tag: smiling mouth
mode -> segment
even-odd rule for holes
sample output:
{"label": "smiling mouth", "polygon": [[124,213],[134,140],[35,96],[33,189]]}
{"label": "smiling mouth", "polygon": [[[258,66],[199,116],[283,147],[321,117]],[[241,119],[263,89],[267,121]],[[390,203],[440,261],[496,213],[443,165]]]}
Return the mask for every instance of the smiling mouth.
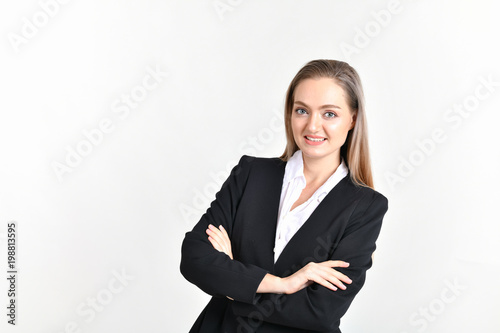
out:
{"label": "smiling mouth", "polygon": [[306,136],[304,137],[311,141],[315,142],[319,142],[324,141],[327,139],[325,138],[312,138],[308,136]]}

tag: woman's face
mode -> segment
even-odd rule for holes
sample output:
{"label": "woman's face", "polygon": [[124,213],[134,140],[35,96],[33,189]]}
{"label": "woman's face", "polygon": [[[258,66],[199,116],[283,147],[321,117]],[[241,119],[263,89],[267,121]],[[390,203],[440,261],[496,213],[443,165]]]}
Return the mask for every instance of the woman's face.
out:
{"label": "woman's face", "polygon": [[340,148],[344,144],[349,130],[353,128],[355,123],[354,118],[347,104],[344,91],[333,79],[327,78],[321,78],[317,79],[305,79],[298,84],[295,90],[291,121],[293,136],[296,143],[302,152],[304,157],[316,159],[321,159],[325,158],[330,161],[340,163]]}

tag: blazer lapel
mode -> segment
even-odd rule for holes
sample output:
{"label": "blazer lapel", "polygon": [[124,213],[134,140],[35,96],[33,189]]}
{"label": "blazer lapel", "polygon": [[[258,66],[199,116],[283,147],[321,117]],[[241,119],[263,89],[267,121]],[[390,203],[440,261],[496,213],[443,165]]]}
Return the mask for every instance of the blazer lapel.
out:
{"label": "blazer lapel", "polygon": [[[238,223],[236,223],[233,231],[234,235],[239,241],[234,244],[236,252],[243,262],[251,263],[268,270],[272,272],[274,264],[274,247],[279,205],[286,163],[278,158],[273,158],[270,162],[262,163],[256,171],[254,179],[250,173],[250,178],[246,185],[247,188],[237,212],[237,217]],[[261,160],[255,160],[254,163],[261,163]]]}
{"label": "blazer lapel", "polygon": [[287,163],[278,159],[277,163],[272,166],[276,166],[273,170],[273,172],[265,173],[270,176],[265,182],[265,189],[263,192],[263,197],[266,209],[262,211],[266,218],[262,218],[265,223],[261,224],[262,230],[262,246],[266,248],[266,268],[273,271],[274,261],[274,249],[280,200],[286,164]]}

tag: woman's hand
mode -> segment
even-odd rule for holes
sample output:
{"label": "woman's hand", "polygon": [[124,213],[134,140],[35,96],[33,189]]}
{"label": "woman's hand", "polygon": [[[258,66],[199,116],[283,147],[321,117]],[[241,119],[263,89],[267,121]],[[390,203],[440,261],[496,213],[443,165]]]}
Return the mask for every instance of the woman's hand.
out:
{"label": "woman's hand", "polygon": [[[345,284],[353,283],[348,277],[334,269],[334,267],[348,267],[349,263],[338,260],[323,261],[325,262],[315,263],[311,262],[295,273],[285,278],[279,278],[270,274],[267,274],[256,292],[265,293],[279,293],[292,294],[314,283],[315,282],[327,288],[335,291],[339,288],[346,290]],[[226,254],[233,260],[230,238],[222,225],[217,228],[210,224],[206,231],[209,241],[215,249]]]}
{"label": "woman's hand", "polygon": [[210,242],[217,251],[223,252],[228,255],[232,260],[233,258],[231,247],[231,242],[229,236],[221,224],[218,228],[210,224],[206,232],[209,237],[208,238]]}
{"label": "woman's hand", "polygon": [[353,282],[347,276],[332,268],[335,267],[348,267],[349,263],[337,260],[330,260],[325,262],[317,263],[310,262],[301,269],[292,275],[282,279],[282,283],[284,284],[284,293],[288,294],[292,294],[310,285],[315,282],[327,288],[335,291],[339,288],[345,291],[346,287],[344,284],[350,284]]}

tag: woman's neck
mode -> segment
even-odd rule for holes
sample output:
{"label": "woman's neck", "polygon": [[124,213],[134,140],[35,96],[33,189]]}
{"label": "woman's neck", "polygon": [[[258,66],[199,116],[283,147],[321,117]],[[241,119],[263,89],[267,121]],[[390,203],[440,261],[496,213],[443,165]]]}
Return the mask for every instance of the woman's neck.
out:
{"label": "woman's neck", "polygon": [[327,156],[320,158],[311,158],[302,154],[304,167],[304,174],[306,181],[307,186],[322,185],[337,169],[341,163],[340,153],[336,154],[338,155]]}

